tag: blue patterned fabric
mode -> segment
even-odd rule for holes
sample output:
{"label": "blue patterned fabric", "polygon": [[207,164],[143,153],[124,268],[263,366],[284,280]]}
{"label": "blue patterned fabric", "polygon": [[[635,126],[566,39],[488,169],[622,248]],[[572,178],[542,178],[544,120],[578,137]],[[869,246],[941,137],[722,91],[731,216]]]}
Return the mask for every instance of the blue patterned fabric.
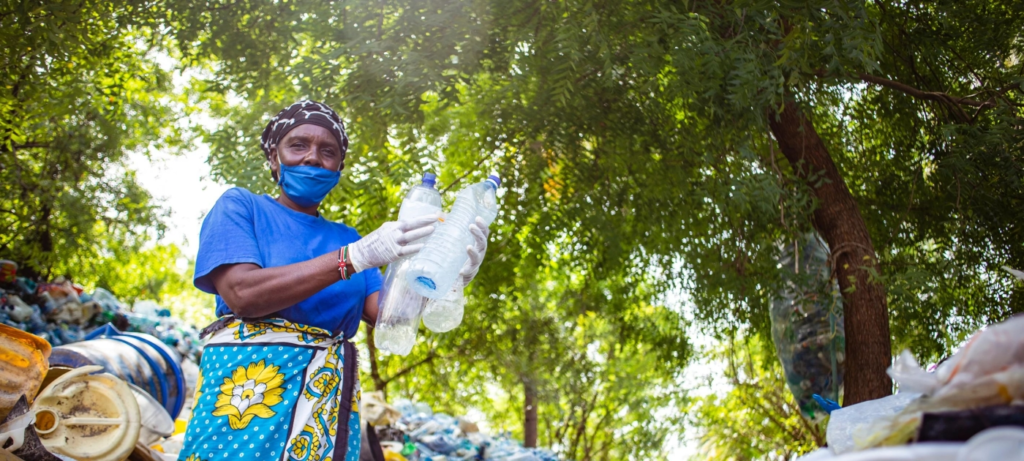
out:
{"label": "blue patterned fabric", "polygon": [[214,334],[205,347],[192,412],[179,461],[220,461],[228,459],[299,461],[357,461],[360,449],[360,430],[358,412],[360,393],[355,366],[346,374],[346,350],[354,363],[354,348],[350,343],[321,329],[277,319],[247,323],[236,320]]}

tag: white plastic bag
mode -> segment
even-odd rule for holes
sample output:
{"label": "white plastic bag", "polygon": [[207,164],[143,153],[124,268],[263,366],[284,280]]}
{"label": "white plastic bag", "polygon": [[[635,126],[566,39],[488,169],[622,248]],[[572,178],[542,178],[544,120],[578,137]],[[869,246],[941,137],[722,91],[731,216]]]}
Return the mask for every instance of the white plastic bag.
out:
{"label": "white plastic bag", "polygon": [[1016,427],[996,427],[980,432],[970,439],[960,453],[956,461],[985,461],[989,460],[1008,461],[1024,461],[1024,429]]}
{"label": "white plastic bag", "polygon": [[856,448],[858,439],[863,439],[869,436],[868,432],[879,422],[892,418],[922,394],[902,391],[901,393],[874,400],[863,402],[836,410],[831,413],[826,432],[826,440],[834,453],[841,454],[852,451]]}
{"label": "white plastic bag", "polygon": [[[907,350],[898,357],[887,373],[898,383],[901,392],[920,392],[925,397],[911,402],[896,414],[878,418],[868,425],[861,425],[850,433],[855,449],[902,444],[913,439],[919,426],[922,413],[967,409],[1024,402],[1024,316],[1019,316],[978,331],[949,359],[938,366],[934,372],[926,372]],[[833,429],[830,421],[829,432]]]}
{"label": "white plastic bag", "polygon": [[967,442],[931,442],[893,447],[878,448],[837,456],[827,449],[820,449],[801,457],[796,461],[992,461],[1024,461],[1024,429],[1013,427],[995,427],[978,433]]}
{"label": "white plastic bag", "polygon": [[[1006,321],[981,330],[974,334],[968,342],[948,360],[939,365],[934,373],[927,373],[907,350],[903,352],[887,372],[898,383],[901,390],[921,393],[941,400],[969,388],[976,388],[977,381],[1014,368],[1024,366],[1024,316],[1016,316]],[[1024,394],[1017,393],[1002,403],[1007,403],[1024,398]],[[1010,386],[1019,388],[1024,386]]]}

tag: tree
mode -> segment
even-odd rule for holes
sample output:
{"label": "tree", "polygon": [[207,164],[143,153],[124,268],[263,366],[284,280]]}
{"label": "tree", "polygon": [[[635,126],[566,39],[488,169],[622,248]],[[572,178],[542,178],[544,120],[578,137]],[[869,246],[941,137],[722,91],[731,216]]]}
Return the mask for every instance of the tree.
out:
{"label": "tree", "polygon": [[0,224],[6,230],[0,240],[0,256],[20,262],[22,275],[89,275],[89,269],[109,254],[107,250],[127,255],[162,234],[164,215],[125,164],[126,153],[174,145],[179,140],[173,123],[175,112],[167,95],[168,77],[145,54],[158,41],[147,27],[153,5],[142,2],[86,2],[7,2],[0,6],[0,41],[5,44],[0,58],[3,65],[0,105]]}
{"label": "tree", "polygon": [[705,356],[708,364],[725,366],[724,378],[716,373],[711,379],[716,384],[708,386],[711,393],[703,397],[695,398],[688,412],[689,425],[697,430],[701,444],[699,459],[716,460],[739,459],[790,459],[825,445],[825,424],[804,418],[792,395],[786,389],[783,373],[769,343],[756,337],[730,339],[718,346]]}
{"label": "tree", "polygon": [[[1019,64],[1020,39],[1012,32],[977,35],[970,40],[935,39],[934,16],[956,16],[947,22],[966,30],[983,17],[1015,31],[1019,5],[984,2],[901,8],[855,2],[822,2],[795,7],[766,2],[723,5],[695,2],[686,11],[655,3],[589,3],[552,5],[524,2],[505,6],[491,27],[501,38],[496,42],[519,44],[513,49],[494,47],[483,66],[489,95],[474,99],[497,113],[489,130],[514,139],[537,139],[554,155],[521,155],[522,162],[548,165],[553,181],[577,196],[563,198],[560,210],[590,208],[589,215],[605,218],[601,233],[637,243],[636,255],[681,258],[701,309],[712,319],[721,315],[710,311],[743,309],[737,320],[763,325],[764,300],[778,277],[769,265],[775,241],[801,227],[812,225],[829,241],[847,312],[847,404],[888,394],[891,388],[885,372],[891,356],[884,277],[901,278],[900,268],[879,267],[871,235],[884,235],[885,224],[920,221],[916,201],[895,210],[878,207],[863,213],[845,178],[852,175],[858,183],[880,171],[895,170],[908,181],[888,185],[887,195],[858,192],[861,202],[873,197],[907,197],[916,188],[928,190],[940,207],[960,203],[938,222],[962,222],[977,238],[1000,242],[998,251],[988,252],[969,285],[982,284],[982,272],[992,272],[1000,260],[1020,259],[1021,244],[1004,240],[1002,234],[1019,232],[1011,214],[991,212],[1021,204],[1020,131]],[[871,73],[895,77],[906,64],[890,50],[921,49],[951,61],[920,84],[957,89],[961,95],[981,91],[988,98],[970,122],[949,109],[949,102],[937,108],[918,101],[895,101],[888,91],[903,88]],[[962,171],[986,171],[995,181],[976,184],[979,203],[972,207],[946,193]],[[966,239],[920,227],[899,246],[886,245],[885,252],[901,252],[937,237],[948,248],[960,250]],[[849,143],[843,126],[870,121],[875,129],[904,145],[884,147],[885,136]],[[870,168],[841,171],[833,156],[857,159],[866,144],[883,157]],[[983,146],[999,161],[953,155],[967,147]],[[955,256],[957,263],[974,259],[963,253],[985,253],[985,244]],[[932,95],[957,104],[974,104],[975,100]],[[887,219],[870,230],[865,215]],[[614,214],[635,211],[638,225]],[[825,140],[815,128],[816,123],[833,129]],[[914,178],[913,164],[934,167],[926,176],[922,167]],[[576,214],[555,229],[572,229]],[[954,64],[957,55],[968,56],[969,65]],[[863,112],[836,112],[852,105]],[[663,235],[651,238],[650,229],[658,229]],[[990,313],[1007,311],[987,305]],[[583,251],[611,252],[584,247]]]}
{"label": "tree", "polygon": [[[579,276],[577,309],[607,317],[625,332],[636,322],[627,303],[611,303],[610,282],[637,300],[640,285],[662,294],[671,287],[687,291],[702,330],[718,335],[746,326],[756,335],[768,331],[768,302],[780,286],[777,243],[816,229],[829,242],[846,309],[847,361],[846,405],[887,394],[891,340],[933,357],[948,351],[965,332],[1023,309],[1021,293],[997,266],[1024,266],[1018,210],[1024,198],[1021,152],[1021,4],[981,1],[900,4],[852,1],[783,2],[511,1],[420,0],[385,2],[182,2],[168,17],[186,62],[211,70],[209,78],[195,85],[225,124],[205,135],[213,145],[211,161],[222,179],[258,190],[272,189],[255,138],[272,112],[302,96],[328,101],[349,120],[354,142],[342,189],[330,196],[326,215],[368,230],[394,215],[400,188],[423,168],[440,168],[444,187],[456,188],[491,168],[501,171],[507,186],[488,264],[473,288],[473,304],[486,314],[474,333],[496,345],[479,354],[506,390],[533,381],[530,372],[552,370],[562,349],[549,324],[571,320],[567,309],[549,318],[536,312],[547,282],[532,275],[550,266]],[[460,351],[462,330],[430,343],[441,358]],[[403,365],[437,363],[424,351]],[[532,367],[520,369],[504,366],[510,355]],[[536,327],[538,342],[513,327]]]}

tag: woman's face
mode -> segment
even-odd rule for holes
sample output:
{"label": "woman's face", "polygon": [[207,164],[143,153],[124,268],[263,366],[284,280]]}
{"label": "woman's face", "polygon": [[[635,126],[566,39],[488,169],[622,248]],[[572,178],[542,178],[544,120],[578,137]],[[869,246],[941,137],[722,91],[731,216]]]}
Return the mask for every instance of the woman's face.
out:
{"label": "woman's face", "polygon": [[280,166],[278,160],[288,166],[302,165],[319,167],[333,171],[340,171],[344,165],[344,154],[331,132],[323,127],[304,123],[288,132],[275,148],[271,149],[270,164],[275,177],[279,177]]}

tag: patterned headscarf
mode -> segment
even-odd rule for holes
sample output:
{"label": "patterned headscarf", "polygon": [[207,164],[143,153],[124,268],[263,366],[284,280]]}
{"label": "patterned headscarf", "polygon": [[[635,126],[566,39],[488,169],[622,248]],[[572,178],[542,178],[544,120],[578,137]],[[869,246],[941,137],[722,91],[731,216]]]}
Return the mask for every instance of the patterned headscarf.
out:
{"label": "patterned headscarf", "polygon": [[310,124],[322,127],[330,131],[335,138],[341,150],[343,168],[349,141],[344,128],[344,124],[334,110],[322,103],[306,100],[295,103],[284,109],[269,121],[261,136],[261,146],[268,159],[271,151],[287,133],[296,127],[305,124]]}

